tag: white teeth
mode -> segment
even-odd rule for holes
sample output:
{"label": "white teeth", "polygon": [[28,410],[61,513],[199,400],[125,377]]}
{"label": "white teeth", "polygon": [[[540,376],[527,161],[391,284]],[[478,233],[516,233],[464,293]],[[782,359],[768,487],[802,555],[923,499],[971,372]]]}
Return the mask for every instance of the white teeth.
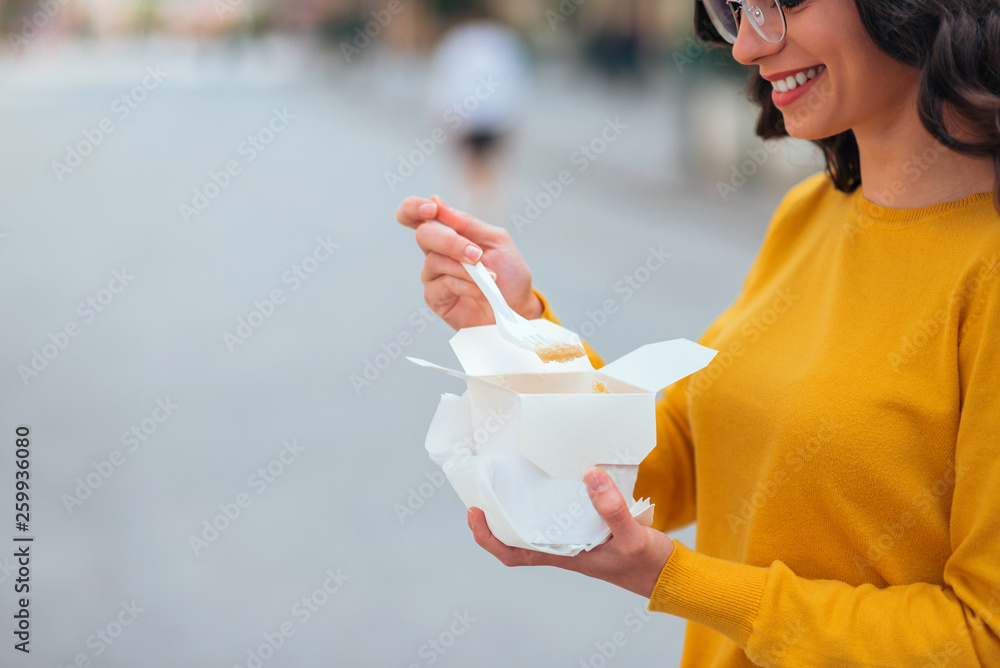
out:
{"label": "white teeth", "polygon": [[821,65],[819,66],[798,72],[794,75],[790,75],[783,79],[772,82],[773,88],[779,92],[787,92],[807,83],[809,81],[825,70],[825,66]]}

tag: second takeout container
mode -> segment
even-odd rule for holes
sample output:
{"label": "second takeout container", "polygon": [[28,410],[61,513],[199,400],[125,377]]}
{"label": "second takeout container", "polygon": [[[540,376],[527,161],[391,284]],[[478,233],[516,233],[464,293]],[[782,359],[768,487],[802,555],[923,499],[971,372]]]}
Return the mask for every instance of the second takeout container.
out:
{"label": "second takeout container", "polygon": [[[652,507],[647,501],[631,499],[639,464],[656,444],[655,400],[657,391],[706,366],[717,352],[683,338],[644,345],[596,371],[585,356],[565,363],[543,363],[536,355],[503,339],[494,325],[460,330],[450,341],[462,368],[461,372],[409,357],[415,363],[464,380],[468,389],[461,397],[443,394],[427,435],[425,446],[433,460],[439,464],[467,507],[482,507],[492,532],[507,545],[566,555],[576,554],[606,541],[611,532],[593,508],[582,480],[585,473],[596,465],[607,471],[629,503],[632,514],[648,524],[652,521]],[[563,329],[548,320],[535,320],[536,327],[554,333]]]}

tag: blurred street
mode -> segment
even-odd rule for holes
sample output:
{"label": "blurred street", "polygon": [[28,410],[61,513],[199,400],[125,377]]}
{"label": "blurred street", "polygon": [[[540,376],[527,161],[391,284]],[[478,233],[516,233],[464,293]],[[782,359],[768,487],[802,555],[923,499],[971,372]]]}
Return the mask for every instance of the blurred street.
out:
{"label": "blurred street", "polygon": [[[696,89],[670,71],[643,87],[597,83],[567,61],[540,62],[522,131],[514,140],[499,202],[481,211],[461,191],[450,139],[401,172],[443,121],[426,111],[424,61],[373,53],[349,65],[339,51],[275,37],[195,45],[167,40],[72,42],[24,61],[0,60],[0,144],[4,216],[0,220],[0,338],[0,434],[12,442],[17,424],[32,432],[32,647],[30,658],[12,650],[7,626],[0,661],[3,666],[70,666],[81,655],[98,667],[453,667],[677,665],[684,621],[645,613],[645,599],[555,569],[507,570],[473,543],[461,503],[422,447],[440,393],[462,391],[462,383],[415,367],[404,354],[451,366],[450,329],[424,309],[419,274],[423,256],[394,213],[404,196],[436,194],[510,230],[565,326],[582,332],[609,361],[645,343],[679,337],[694,339],[735,298],[783,191],[817,165],[798,149],[782,149],[723,198],[718,187],[762,144],[746,139],[753,121],[735,82]],[[3,613],[8,625],[14,608],[10,564],[0,557]],[[672,254],[662,270],[639,272],[653,248]],[[13,454],[0,459],[0,479],[13,480]],[[573,182],[553,189],[565,169]],[[691,528],[677,535],[693,546]]]}

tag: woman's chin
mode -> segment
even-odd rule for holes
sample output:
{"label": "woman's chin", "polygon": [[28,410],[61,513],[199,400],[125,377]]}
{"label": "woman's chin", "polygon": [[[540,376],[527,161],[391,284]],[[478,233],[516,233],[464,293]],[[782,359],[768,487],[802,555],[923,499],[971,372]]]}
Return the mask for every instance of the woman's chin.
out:
{"label": "woman's chin", "polygon": [[806,122],[796,122],[785,125],[785,130],[789,136],[798,139],[810,141],[816,141],[829,138],[838,134],[844,129],[833,129],[828,125],[821,123]]}

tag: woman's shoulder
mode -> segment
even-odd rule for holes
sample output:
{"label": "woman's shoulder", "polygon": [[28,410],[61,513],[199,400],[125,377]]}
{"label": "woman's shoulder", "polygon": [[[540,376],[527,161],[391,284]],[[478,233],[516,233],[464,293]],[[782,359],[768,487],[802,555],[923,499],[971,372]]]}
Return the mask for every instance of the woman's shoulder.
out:
{"label": "woman's shoulder", "polygon": [[776,244],[783,245],[804,240],[803,235],[808,235],[822,226],[820,221],[839,208],[845,214],[850,212],[850,202],[853,195],[836,190],[830,178],[824,173],[818,173],[807,178],[791,188],[781,200],[774,213],[765,235],[764,248]]}
{"label": "woman's shoulder", "polygon": [[790,212],[802,213],[806,211],[815,211],[837,203],[845,203],[852,198],[852,194],[836,190],[832,181],[824,171],[808,177],[791,188],[784,196],[775,213],[775,219]]}

